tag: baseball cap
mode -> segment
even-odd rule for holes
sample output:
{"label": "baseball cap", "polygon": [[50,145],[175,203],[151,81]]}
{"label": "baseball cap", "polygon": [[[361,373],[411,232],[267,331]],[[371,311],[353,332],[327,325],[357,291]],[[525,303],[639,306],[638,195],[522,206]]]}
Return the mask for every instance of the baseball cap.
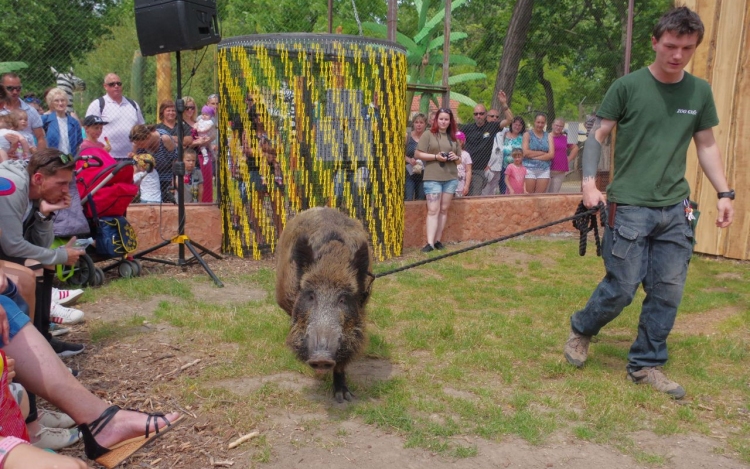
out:
{"label": "baseball cap", "polygon": [[104,121],[98,116],[94,115],[90,115],[85,117],[83,124],[84,127],[86,127],[94,125],[105,125],[109,123]]}
{"label": "baseball cap", "polygon": [[14,193],[16,188],[14,182],[9,179],[0,176],[0,196],[5,196],[10,195]]}

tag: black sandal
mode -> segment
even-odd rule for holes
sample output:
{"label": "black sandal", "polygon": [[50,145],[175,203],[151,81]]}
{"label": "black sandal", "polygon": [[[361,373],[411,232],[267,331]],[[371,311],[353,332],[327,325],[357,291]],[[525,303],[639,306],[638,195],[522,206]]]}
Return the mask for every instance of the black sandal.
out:
{"label": "black sandal", "polygon": [[[173,424],[183,417],[178,418],[175,422],[169,422],[163,413],[148,413],[145,431],[145,435],[126,440],[110,448],[104,448],[96,442],[95,437],[112,419],[117,412],[122,409],[118,406],[110,406],[95,420],[89,424],[82,424],[77,427],[81,433],[87,458],[93,460],[109,469],[114,468],[134,453],[171,428]],[[157,426],[159,417],[168,425],[161,429]],[[134,412],[145,413],[139,411],[133,410]],[[153,434],[151,429],[153,424]]]}

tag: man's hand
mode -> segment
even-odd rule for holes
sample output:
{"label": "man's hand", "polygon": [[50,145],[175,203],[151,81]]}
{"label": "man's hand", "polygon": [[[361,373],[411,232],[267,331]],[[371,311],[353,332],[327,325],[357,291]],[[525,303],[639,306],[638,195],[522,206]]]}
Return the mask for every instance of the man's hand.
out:
{"label": "man's hand", "polygon": [[39,211],[44,215],[47,216],[51,213],[61,209],[69,208],[71,203],[71,198],[70,194],[65,194],[59,202],[53,203],[43,200],[40,201]]}
{"label": "man's hand", "polygon": [[75,246],[77,239],[74,235],[63,248],[67,251],[68,258],[66,263],[65,261],[65,265],[74,266],[78,261],[79,257],[85,253],[85,250]]}
{"label": "man's hand", "polygon": [[716,226],[720,228],[726,228],[732,223],[733,219],[733,207],[731,199],[727,198],[720,198],[717,204],[718,213],[717,215]]}
{"label": "man's hand", "polygon": [[590,181],[592,182],[587,183],[582,186],[583,203],[586,208],[590,209],[596,206],[600,203],[605,203],[606,199],[602,193],[602,192],[597,189],[594,181]]}
{"label": "man's hand", "polygon": [[497,97],[499,102],[505,107],[507,107],[507,97],[506,93],[502,90],[501,89],[498,93]]}

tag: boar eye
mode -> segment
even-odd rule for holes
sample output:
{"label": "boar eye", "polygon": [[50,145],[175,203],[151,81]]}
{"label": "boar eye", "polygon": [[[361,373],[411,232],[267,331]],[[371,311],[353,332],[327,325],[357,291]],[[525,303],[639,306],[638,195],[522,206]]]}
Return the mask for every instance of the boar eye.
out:
{"label": "boar eye", "polygon": [[312,302],[315,301],[315,292],[311,290],[305,293],[308,301]]}

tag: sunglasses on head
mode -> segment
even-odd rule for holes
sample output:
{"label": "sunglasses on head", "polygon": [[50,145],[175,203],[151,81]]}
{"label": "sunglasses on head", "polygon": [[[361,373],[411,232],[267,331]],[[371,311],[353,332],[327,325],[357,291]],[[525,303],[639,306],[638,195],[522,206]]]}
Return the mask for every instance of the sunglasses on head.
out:
{"label": "sunglasses on head", "polygon": [[6,90],[11,91],[20,91],[22,90],[22,86],[5,86]]}
{"label": "sunglasses on head", "polygon": [[437,110],[438,115],[440,113],[446,113],[450,115],[452,115],[452,111],[449,109],[445,108],[441,108]]}
{"label": "sunglasses on head", "polygon": [[59,154],[57,158],[53,158],[51,159],[47,162],[39,166],[38,166],[37,170],[41,168],[49,165],[55,162],[59,159],[63,164],[63,165],[67,165],[73,161],[73,156],[66,154],[62,153],[60,154]]}
{"label": "sunglasses on head", "polygon": [[107,86],[111,87],[115,87],[116,86],[120,87],[122,86],[122,82],[121,81],[117,81],[115,82],[111,82],[107,83]]}

